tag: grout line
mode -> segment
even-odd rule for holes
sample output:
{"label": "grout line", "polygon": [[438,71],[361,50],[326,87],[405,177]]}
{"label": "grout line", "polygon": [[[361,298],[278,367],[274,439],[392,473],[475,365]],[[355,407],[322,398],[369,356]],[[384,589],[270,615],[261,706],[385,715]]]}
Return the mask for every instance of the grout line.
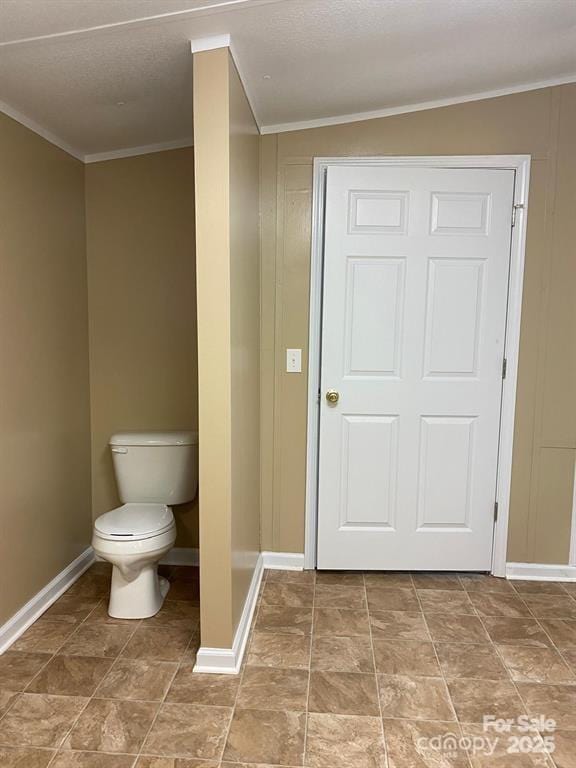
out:
{"label": "grout line", "polygon": [[[382,737],[382,741],[384,749],[384,758],[386,768],[389,768],[389,762],[388,747],[385,734],[381,701],[380,694],[380,686],[378,673],[377,669],[373,639],[372,624],[370,618],[370,612],[366,584],[365,574],[363,572],[363,577],[364,595],[366,603],[368,622],[370,647],[371,647],[377,698],[380,718],[380,728]],[[413,580],[410,576],[412,584],[413,584]]]}
{"label": "grout line", "polygon": [[306,765],[307,761],[308,739],[309,704],[311,681],[311,670],[314,636],[315,614],[316,595],[317,583],[317,572],[314,571],[315,574],[313,584],[311,614],[310,639],[310,648],[308,662],[308,675],[307,690],[305,710],[304,737],[303,745],[302,764]]}

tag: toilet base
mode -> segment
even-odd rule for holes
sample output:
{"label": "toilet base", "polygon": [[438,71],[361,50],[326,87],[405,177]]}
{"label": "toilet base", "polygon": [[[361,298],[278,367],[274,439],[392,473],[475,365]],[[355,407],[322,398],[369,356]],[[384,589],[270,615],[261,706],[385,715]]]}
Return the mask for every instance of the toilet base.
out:
{"label": "toilet base", "polygon": [[157,574],[157,563],[153,563],[142,568],[137,576],[131,580],[127,580],[117,566],[113,564],[110,598],[108,612],[111,617],[125,619],[142,619],[152,617],[159,611],[170,588],[169,580]]}

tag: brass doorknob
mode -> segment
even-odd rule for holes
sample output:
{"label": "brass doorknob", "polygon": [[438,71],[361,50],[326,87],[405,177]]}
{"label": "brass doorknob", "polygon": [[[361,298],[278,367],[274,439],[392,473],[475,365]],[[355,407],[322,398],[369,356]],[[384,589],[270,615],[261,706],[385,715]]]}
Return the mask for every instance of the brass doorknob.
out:
{"label": "brass doorknob", "polygon": [[331,389],[326,392],[326,400],[331,404],[336,404],[339,400],[339,392]]}

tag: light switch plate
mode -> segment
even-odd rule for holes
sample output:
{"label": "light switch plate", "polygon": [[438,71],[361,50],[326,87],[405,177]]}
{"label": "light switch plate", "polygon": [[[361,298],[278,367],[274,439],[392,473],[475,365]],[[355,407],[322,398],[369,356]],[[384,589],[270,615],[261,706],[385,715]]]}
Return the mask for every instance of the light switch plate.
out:
{"label": "light switch plate", "polygon": [[301,373],[302,369],[302,349],[286,349],[286,373]]}

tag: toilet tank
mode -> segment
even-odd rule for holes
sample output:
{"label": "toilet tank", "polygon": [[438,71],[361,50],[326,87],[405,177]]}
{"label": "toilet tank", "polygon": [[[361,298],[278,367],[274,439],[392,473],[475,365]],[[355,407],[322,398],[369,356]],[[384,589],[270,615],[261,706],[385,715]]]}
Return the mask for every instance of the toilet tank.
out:
{"label": "toilet tank", "polygon": [[190,431],[159,431],[157,432],[126,432],[113,435],[109,440],[120,499],[124,503],[134,502],[161,503],[168,505],[180,504],[192,500],[196,495],[198,483],[198,433]]}

